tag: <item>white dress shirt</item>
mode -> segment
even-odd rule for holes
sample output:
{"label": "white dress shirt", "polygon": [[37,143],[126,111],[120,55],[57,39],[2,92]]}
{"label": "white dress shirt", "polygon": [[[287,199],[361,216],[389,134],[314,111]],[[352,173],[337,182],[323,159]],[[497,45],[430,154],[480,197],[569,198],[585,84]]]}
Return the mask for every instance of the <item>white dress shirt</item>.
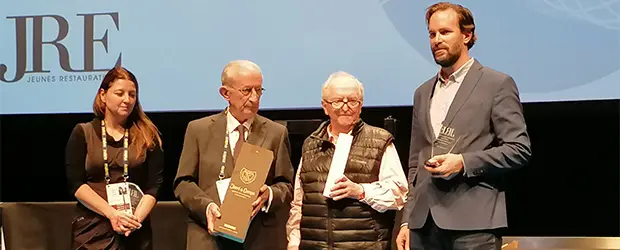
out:
{"label": "white dress shirt", "polygon": [[474,59],[470,58],[464,65],[450,75],[447,80],[442,78],[439,71],[430,106],[430,118],[434,134],[437,138],[440,131],[444,120],[456,94],[461,86],[464,79],[472,65],[473,65]]}

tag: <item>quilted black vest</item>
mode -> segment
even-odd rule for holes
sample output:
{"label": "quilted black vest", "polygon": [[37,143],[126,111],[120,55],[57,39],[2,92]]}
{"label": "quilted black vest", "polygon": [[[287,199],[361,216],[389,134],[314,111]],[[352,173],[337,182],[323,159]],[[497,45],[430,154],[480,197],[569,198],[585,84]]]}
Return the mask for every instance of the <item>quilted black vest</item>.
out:
{"label": "quilted black vest", "polygon": [[[368,205],[357,200],[348,198],[338,201],[326,198],[322,194],[328,174],[335,147],[329,140],[327,131],[329,122],[325,122],[305,140],[302,149],[302,163],[300,175],[304,195],[302,209],[302,217],[300,229],[301,237],[300,249],[390,249],[390,242],[394,223],[395,213],[392,209],[384,213],[379,213]],[[383,154],[386,148],[393,140],[392,135],[386,130],[366,124],[359,119],[352,131],[353,140],[345,170],[345,176],[356,183],[370,183],[378,180],[379,170]]]}

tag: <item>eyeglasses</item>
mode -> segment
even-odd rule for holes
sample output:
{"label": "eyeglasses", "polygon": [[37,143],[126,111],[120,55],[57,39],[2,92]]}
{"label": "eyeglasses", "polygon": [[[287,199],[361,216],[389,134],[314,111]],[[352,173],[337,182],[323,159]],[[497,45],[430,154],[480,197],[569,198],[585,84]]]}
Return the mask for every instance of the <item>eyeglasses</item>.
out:
{"label": "eyeglasses", "polygon": [[358,107],[361,103],[361,101],[357,100],[347,100],[345,97],[345,99],[334,101],[324,101],[330,104],[334,109],[339,109],[343,107],[345,103],[350,108],[354,108]]}
{"label": "eyeglasses", "polygon": [[253,89],[256,92],[257,96],[262,96],[262,95],[265,90],[264,88],[260,87],[254,88],[250,88],[249,87],[241,89],[233,88],[239,91],[242,94],[246,96],[252,95],[251,94]]}

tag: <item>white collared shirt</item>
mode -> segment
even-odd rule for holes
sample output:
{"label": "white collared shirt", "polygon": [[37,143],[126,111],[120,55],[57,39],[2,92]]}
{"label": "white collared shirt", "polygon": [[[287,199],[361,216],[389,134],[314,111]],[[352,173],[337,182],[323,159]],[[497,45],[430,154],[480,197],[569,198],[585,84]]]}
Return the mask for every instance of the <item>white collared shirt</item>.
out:
{"label": "white collared shirt", "polygon": [[[236,144],[240,137],[237,128],[240,124],[240,122],[229,112],[227,112],[227,125],[226,130],[229,136],[229,143],[230,147],[229,147],[232,154],[234,155],[234,149]],[[245,128],[244,138],[247,142],[248,135],[251,130],[251,126],[254,119],[249,119],[242,124]]]}
{"label": "white collared shirt", "polygon": [[430,118],[433,131],[436,137],[438,136],[444,120],[456,94],[461,86],[464,79],[472,65],[473,65],[474,59],[470,58],[464,65],[449,76],[447,80],[442,78],[440,72],[438,74],[430,106]]}

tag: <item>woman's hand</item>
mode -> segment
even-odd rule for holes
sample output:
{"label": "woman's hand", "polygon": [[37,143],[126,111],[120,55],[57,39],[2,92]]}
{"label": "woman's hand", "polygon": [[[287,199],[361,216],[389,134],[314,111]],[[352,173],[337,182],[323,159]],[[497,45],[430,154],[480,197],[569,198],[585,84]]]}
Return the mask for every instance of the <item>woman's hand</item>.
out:
{"label": "woman's hand", "polygon": [[128,214],[115,210],[109,214],[107,217],[110,221],[114,231],[120,234],[127,236],[132,232],[137,229],[141,228],[141,224],[138,220],[136,216]]}

